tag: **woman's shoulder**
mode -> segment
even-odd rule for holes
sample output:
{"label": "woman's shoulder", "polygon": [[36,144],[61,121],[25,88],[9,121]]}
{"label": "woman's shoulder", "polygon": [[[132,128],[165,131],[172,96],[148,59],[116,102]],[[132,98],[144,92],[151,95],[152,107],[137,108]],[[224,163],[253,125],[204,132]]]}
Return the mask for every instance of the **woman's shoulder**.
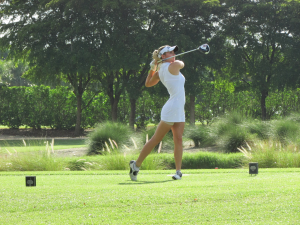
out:
{"label": "woman's shoulder", "polygon": [[179,60],[175,60],[174,62],[170,64],[170,67],[174,67],[178,69],[182,69],[184,66],[184,62]]}
{"label": "woman's shoulder", "polygon": [[184,63],[182,61],[176,60],[168,67],[169,72],[173,75],[178,75],[180,72],[180,68],[181,70],[184,66]]}

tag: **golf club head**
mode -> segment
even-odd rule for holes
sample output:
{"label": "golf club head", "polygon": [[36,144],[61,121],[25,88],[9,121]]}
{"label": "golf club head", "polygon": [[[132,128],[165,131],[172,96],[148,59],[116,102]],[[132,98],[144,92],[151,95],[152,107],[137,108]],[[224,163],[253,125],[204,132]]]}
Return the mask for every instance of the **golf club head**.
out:
{"label": "golf club head", "polygon": [[200,46],[199,46],[198,50],[203,53],[206,54],[208,54],[210,52],[210,48],[208,44],[204,44]]}

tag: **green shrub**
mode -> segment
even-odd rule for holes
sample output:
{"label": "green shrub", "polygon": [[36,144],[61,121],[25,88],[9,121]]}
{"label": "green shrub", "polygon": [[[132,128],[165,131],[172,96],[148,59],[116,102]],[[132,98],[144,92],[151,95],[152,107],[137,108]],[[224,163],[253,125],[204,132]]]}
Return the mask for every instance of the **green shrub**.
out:
{"label": "green shrub", "polygon": [[42,85],[40,86],[33,86],[25,89],[25,99],[27,106],[26,111],[27,109],[27,111],[22,119],[23,124],[24,124],[35,129],[40,129],[41,125],[48,126],[52,125],[51,122],[51,112],[56,112],[51,105],[50,102],[49,94],[51,89],[48,87]]}
{"label": "green shrub", "polygon": [[219,136],[220,136],[224,135],[228,133],[228,130],[231,130],[233,126],[234,127],[242,125],[245,121],[244,117],[241,114],[234,112],[230,114],[228,114],[222,117],[218,117],[214,119],[213,123],[211,125],[211,129],[214,135]]}
{"label": "green shrub", "polygon": [[245,129],[242,128],[238,126],[234,127],[232,127],[232,129],[228,131],[228,133],[222,137],[221,138],[221,142],[220,142],[223,148],[226,153],[237,152],[238,152],[238,150],[237,148],[242,146],[245,145],[245,141],[247,140],[248,136],[248,134]]}
{"label": "green shrub", "polygon": [[224,154],[220,153],[204,152],[198,152],[196,153],[188,153],[183,155],[183,159],[182,166],[183,169],[212,169],[217,167],[220,168],[237,168],[242,166],[243,164],[243,155],[241,154]]}
{"label": "green shrub", "polygon": [[201,125],[197,126],[190,126],[186,127],[184,132],[184,136],[190,139],[194,142],[195,147],[202,147],[211,146],[215,144],[215,140],[213,136],[212,136],[209,127],[204,125]]}
{"label": "green shrub", "polygon": [[28,108],[32,105],[28,105],[25,98],[25,93],[26,87],[1,87],[0,92],[1,97],[0,100],[0,109],[1,115],[0,120],[1,124],[7,126],[11,128],[17,129],[24,124],[23,120],[24,116],[28,116]]}
{"label": "green shrub", "polygon": [[283,144],[285,144],[289,142],[295,142],[299,136],[299,126],[300,124],[294,121],[286,119],[281,119],[283,120],[278,120],[272,121],[273,138],[274,140],[278,140]]}
{"label": "green shrub", "polygon": [[270,122],[267,122],[258,120],[254,120],[246,123],[245,125],[250,134],[254,134],[258,139],[263,140],[267,140],[271,135],[271,129]]}
{"label": "green shrub", "polygon": [[226,123],[238,125],[243,123],[245,122],[245,118],[244,115],[240,114],[242,113],[235,112],[231,112],[233,113],[228,114],[225,116],[225,120],[228,122]]}
{"label": "green shrub", "polygon": [[[213,169],[217,167],[220,168],[236,168],[241,167],[244,163],[244,158],[243,154],[228,154],[208,152],[198,152],[194,153],[184,153],[182,163],[182,169]],[[164,169],[175,169],[175,161],[173,155],[164,153],[160,154],[151,155],[156,161],[159,168]]]}
{"label": "green shrub", "polygon": [[237,148],[244,145],[246,140],[250,138],[250,136],[242,120],[242,117],[237,114],[232,114],[234,115],[227,115],[226,117],[220,118],[219,118],[212,124],[211,125],[210,129],[216,141],[217,145],[227,153],[235,152],[239,152]]}
{"label": "green shrub", "polygon": [[107,146],[112,147],[115,143],[119,146],[122,146],[124,144],[129,144],[130,142],[130,137],[132,137],[133,133],[132,129],[128,126],[120,123],[104,122],[106,123],[98,124],[96,127],[92,132],[88,134],[88,138],[87,142],[88,148],[88,155],[98,154],[102,154],[103,153],[103,149],[107,148]]}
{"label": "green shrub", "polygon": [[[51,89],[49,93],[49,102],[46,102],[47,105],[51,107],[51,109],[53,109],[48,112],[48,116],[49,118],[50,116],[51,120],[50,126],[55,129],[73,129],[76,123],[76,107],[73,107],[77,104],[76,101],[76,96],[71,92],[69,87],[65,86],[58,86],[54,89]],[[86,110],[83,110],[82,114],[84,114]]]}

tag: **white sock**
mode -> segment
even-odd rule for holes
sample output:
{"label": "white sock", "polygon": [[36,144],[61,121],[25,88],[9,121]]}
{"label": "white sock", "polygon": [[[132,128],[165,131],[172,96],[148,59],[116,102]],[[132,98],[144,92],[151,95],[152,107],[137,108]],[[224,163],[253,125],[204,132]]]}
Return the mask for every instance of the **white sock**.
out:
{"label": "white sock", "polygon": [[136,162],[134,162],[134,168],[135,170],[139,170],[139,167],[136,166]]}

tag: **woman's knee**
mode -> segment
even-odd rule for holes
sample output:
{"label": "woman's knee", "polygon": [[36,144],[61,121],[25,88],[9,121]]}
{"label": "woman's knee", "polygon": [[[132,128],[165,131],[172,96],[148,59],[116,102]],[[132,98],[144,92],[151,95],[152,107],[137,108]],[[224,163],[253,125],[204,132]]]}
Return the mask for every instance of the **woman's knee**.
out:
{"label": "woman's knee", "polygon": [[182,136],[173,136],[173,140],[175,145],[182,145],[183,140],[182,142]]}
{"label": "woman's knee", "polygon": [[163,138],[162,137],[154,136],[148,141],[152,144],[151,145],[157,146],[155,145],[159,144],[162,140]]}

